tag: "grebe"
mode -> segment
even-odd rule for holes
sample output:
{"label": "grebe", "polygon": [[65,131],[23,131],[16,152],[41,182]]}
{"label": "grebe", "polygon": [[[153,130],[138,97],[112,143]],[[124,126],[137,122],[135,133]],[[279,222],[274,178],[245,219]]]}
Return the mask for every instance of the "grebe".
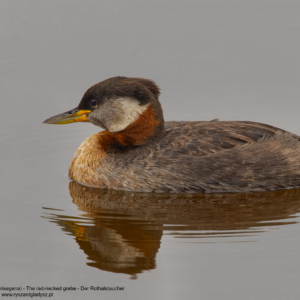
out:
{"label": "grebe", "polygon": [[93,135],[83,142],[75,154],[70,164],[69,175],[73,180],[86,186],[148,192],[172,192],[177,193],[192,192],[196,193],[264,191],[300,187],[300,137],[294,134],[272,126],[255,122],[241,121],[214,121],[174,122],[164,122],[163,112],[159,100],[160,90],[153,81],[140,78],[114,77],[97,83],[87,90],[77,108],[48,119],[43,123],[52,124],[65,124],[75,122],[89,122],[106,130]]}

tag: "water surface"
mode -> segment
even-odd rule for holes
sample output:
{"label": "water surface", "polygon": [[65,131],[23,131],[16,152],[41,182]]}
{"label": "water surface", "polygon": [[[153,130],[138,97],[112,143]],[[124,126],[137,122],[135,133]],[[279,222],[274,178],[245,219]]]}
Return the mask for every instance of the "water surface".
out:
{"label": "water surface", "polygon": [[298,299],[300,294],[300,253],[299,222],[300,190],[293,190],[242,194],[180,195],[134,193],[87,188],[70,181],[67,175],[68,166],[75,151],[86,138],[101,129],[83,123],[64,126],[54,126],[42,124],[45,119],[75,107],[88,87],[106,78],[119,75],[144,77],[155,80],[162,89],[161,100],[166,120],[246,120],[267,123],[300,134],[299,112],[300,108],[300,76],[299,3],[292,1],[150,1],[52,1],[48,3],[31,0],[25,2],[2,0],[0,15],[0,86],[1,90],[0,147],[1,238],[0,257],[0,286],[65,286],[113,286],[125,287],[125,291],[81,291],[53,292],[56,299],[174,299]]}

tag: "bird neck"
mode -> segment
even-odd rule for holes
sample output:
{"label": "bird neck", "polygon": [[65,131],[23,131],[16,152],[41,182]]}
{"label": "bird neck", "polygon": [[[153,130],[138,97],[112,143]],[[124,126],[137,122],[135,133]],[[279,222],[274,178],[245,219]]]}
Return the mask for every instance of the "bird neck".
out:
{"label": "bird neck", "polygon": [[102,132],[103,133],[100,142],[101,148],[106,151],[122,151],[130,149],[134,147],[142,146],[151,143],[160,138],[165,134],[165,126],[162,112],[161,107],[155,108],[151,103],[147,108],[136,120],[129,125],[123,130],[119,132],[111,132],[107,130]]}

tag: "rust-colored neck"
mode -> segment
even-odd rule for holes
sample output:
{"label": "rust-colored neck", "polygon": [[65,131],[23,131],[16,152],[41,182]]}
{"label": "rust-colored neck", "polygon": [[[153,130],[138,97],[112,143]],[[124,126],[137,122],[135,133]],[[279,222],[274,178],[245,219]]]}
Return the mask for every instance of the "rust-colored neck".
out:
{"label": "rust-colored neck", "polygon": [[137,146],[141,146],[152,142],[156,139],[161,137],[165,133],[165,129],[163,117],[156,114],[156,111],[151,104],[137,119],[121,132],[115,132],[103,131],[100,142],[101,148],[106,151],[111,150],[124,150],[132,148]]}

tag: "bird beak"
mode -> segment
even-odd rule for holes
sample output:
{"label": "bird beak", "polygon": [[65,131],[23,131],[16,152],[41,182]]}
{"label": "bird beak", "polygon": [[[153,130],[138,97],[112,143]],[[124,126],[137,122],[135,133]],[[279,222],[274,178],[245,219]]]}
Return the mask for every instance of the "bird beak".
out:
{"label": "bird beak", "polygon": [[43,123],[48,124],[65,124],[77,122],[88,122],[87,115],[92,112],[89,110],[80,110],[77,108],[74,109],[66,112],[52,117],[44,121]]}

